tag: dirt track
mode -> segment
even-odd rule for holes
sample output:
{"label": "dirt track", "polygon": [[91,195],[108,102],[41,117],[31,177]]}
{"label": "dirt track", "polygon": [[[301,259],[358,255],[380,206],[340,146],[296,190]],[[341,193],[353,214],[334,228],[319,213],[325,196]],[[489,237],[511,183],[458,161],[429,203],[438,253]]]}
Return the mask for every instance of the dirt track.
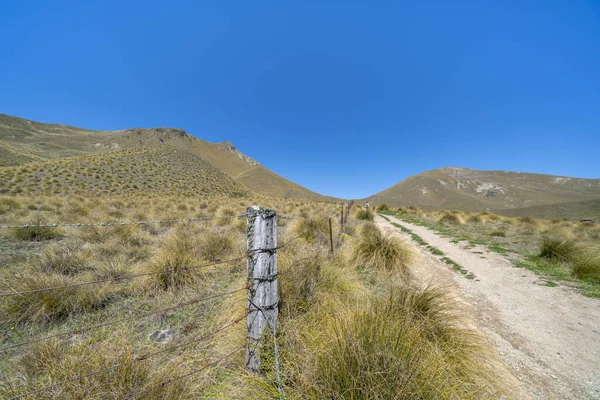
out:
{"label": "dirt track", "polygon": [[[539,277],[527,270],[515,268],[510,261],[503,256],[489,251],[483,245],[467,250],[464,244],[451,243],[451,239],[441,237],[429,229],[389,217],[392,221],[400,224],[422,237],[425,241],[444,252],[446,256],[477,276],[472,281],[458,273],[452,272],[439,256],[432,255],[429,250],[412,242],[421,254],[414,266],[415,275],[424,282],[432,281],[456,287],[462,298],[470,306],[479,329],[487,335],[513,374],[521,383],[519,398],[528,397],[534,399],[600,399],[600,300],[587,298],[566,286],[551,287],[543,286]],[[412,240],[409,236],[380,217],[375,220],[382,230]]]}

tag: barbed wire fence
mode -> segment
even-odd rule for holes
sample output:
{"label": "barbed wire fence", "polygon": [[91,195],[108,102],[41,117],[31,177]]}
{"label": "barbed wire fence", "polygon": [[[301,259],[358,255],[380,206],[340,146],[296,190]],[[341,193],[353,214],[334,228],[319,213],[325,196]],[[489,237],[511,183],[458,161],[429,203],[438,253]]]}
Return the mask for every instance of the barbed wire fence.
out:
{"label": "barbed wire fence", "polygon": [[[133,399],[199,373],[217,365],[245,349],[246,353],[246,367],[259,374],[261,363],[260,348],[263,343],[267,327],[273,338],[277,388],[281,399],[285,398],[281,377],[279,348],[277,342],[277,319],[279,312],[279,290],[278,279],[281,273],[277,269],[277,251],[283,250],[293,242],[305,236],[304,232],[290,239],[281,245],[277,246],[277,219],[288,220],[297,220],[315,223],[329,219],[329,236],[332,254],[334,246],[333,242],[331,214],[326,213],[320,218],[309,218],[281,215],[270,209],[255,206],[249,208],[246,213],[232,216],[209,216],[190,218],[124,222],[6,225],[0,225],[0,229],[23,229],[73,227],[108,227],[134,225],[168,224],[186,222],[247,218],[246,236],[247,250],[243,256],[205,264],[168,269],[158,272],[144,272],[66,285],[0,293],[0,300],[43,292],[65,290],[91,285],[121,282],[151,275],[195,270],[247,260],[248,277],[246,286],[191,299],[166,308],[146,312],[139,315],[113,319],[107,322],[80,327],[66,331],[0,346],[0,354],[9,352],[21,347],[47,340],[72,336],[89,331],[123,323],[143,320],[151,316],[164,316],[189,306],[233,297],[237,293],[247,291],[247,306],[244,313],[231,321],[213,330],[193,339],[134,357],[129,360],[118,363],[64,380],[17,394],[11,398],[16,400],[42,393],[51,393],[67,384],[97,376],[127,365],[142,362],[152,357],[190,346],[210,341],[217,335],[247,320],[247,344],[223,356],[185,374],[167,379],[158,384],[126,398]],[[352,205],[351,201],[345,209],[343,202],[340,214],[340,236],[347,221]],[[77,291],[65,293],[70,296],[77,296]]]}

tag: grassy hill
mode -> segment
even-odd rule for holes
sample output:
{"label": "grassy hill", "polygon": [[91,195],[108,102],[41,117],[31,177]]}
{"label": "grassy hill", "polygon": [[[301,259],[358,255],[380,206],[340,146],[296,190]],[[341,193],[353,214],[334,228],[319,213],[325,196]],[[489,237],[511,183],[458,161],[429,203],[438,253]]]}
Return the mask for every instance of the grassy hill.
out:
{"label": "grassy hill", "polygon": [[426,208],[468,210],[466,211],[501,210],[600,199],[600,179],[585,179],[517,172],[495,171],[482,171],[464,168],[446,167],[412,176],[372,197],[377,202],[384,202],[396,205],[415,204]]}
{"label": "grassy hill", "polygon": [[243,196],[251,194],[250,190],[207,162],[200,158],[169,146],[115,151],[97,154],[30,163],[19,166],[0,168],[0,194],[21,195],[52,195],[75,194],[113,195],[133,194],[139,192],[166,195],[170,194],[195,196],[213,194],[235,196]]}
{"label": "grassy hill", "polygon": [[573,202],[545,205],[515,209],[501,210],[495,212],[499,214],[511,217],[529,216],[537,218],[548,219],[567,219],[571,220],[594,219],[600,220],[600,199],[593,200],[577,202]]}
{"label": "grassy hill", "polygon": [[[155,170],[161,170],[165,180],[170,175],[177,179],[193,184],[189,190],[206,189],[207,179],[196,177],[182,177],[181,173],[190,173],[194,171],[179,166],[183,162],[189,164],[194,160],[205,169],[208,165],[245,186],[243,190],[228,186],[232,182],[224,183],[217,188],[218,192],[242,192],[250,190],[266,196],[289,197],[320,201],[333,199],[313,192],[282,177],[262,166],[258,162],[238,151],[232,143],[226,142],[214,144],[197,138],[178,128],[154,128],[150,129],[136,128],[113,131],[94,131],[57,124],[46,124],[6,115],[0,113],[0,167],[28,165],[32,163],[76,157],[114,153],[113,164],[124,163],[122,170],[136,171],[135,175],[123,173],[119,176],[132,182],[122,181],[122,186],[127,185],[131,188],[135,185],[142,188],[139,175],[149,175],[141,170],[136,170],[127,160],[127,151],[133,151],[138,157],[142,154],[151,155],[140,151],[145,150],[157,151],[156,148],[165,148],[179,151],[179,157],[162,157],[163,161],[174,162],[172,171],[169,164],[157,165]],[[72,177],[51,176],[51,181],[56,178],[61,185],[58,190],[69,192],[81,189],[88,184],[89,178],[85,178],[77,189],[66,184],[77,180]],[[106,183],[108,177],[102,177],[93,190],[102,192],[109,191],[116,185]],[[5,177],[14,182],[13,177],[8,176],[11,172],[22,171],[18,169],[8,169],[3,171]],[[37,193],[41,184],[31,184],[33,189]],[[93,158],[91,163],[102,162],[102,158]],[[210,170],[210,175],[216,178],[215,170]],[[180,186],[174,185],[182,190],[188,190]]]}

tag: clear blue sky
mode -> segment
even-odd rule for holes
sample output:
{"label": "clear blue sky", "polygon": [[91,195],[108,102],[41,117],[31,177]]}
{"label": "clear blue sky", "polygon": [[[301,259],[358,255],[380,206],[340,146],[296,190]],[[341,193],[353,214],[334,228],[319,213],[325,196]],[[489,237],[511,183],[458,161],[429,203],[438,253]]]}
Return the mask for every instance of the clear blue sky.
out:
{"label": "clear blue sky", "polygon": [[489,2],[259,1],[22,1],[3,1],[0,7],[0,112],[31,119],[97,129],[169,126],[183,128],[197,137],[214,142],[231,140],[239,149],[281,175],[320,193],[348,198],[369,196],[415,173],[448,165],[485,169],[498,169],[600,178],[600,4],[597,0]]}

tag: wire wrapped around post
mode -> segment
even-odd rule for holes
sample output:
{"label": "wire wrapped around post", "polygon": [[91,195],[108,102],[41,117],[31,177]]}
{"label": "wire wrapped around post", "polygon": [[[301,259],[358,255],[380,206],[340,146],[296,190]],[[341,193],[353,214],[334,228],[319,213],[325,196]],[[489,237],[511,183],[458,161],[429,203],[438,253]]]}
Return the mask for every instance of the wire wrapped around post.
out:
{"label": "wire wrapped around post", "polygon": [[276,211],[256,206],[248,208],[247,218],[248,278],[249,282],[248,301],[248,343],[246,365],[251,371],[260,372],[260,346],[263,342],[264,330],[268,325],[274,332],[278,314],[279,300],[277,262],[276,250],[277,246],[276,224],[277,216]]}

